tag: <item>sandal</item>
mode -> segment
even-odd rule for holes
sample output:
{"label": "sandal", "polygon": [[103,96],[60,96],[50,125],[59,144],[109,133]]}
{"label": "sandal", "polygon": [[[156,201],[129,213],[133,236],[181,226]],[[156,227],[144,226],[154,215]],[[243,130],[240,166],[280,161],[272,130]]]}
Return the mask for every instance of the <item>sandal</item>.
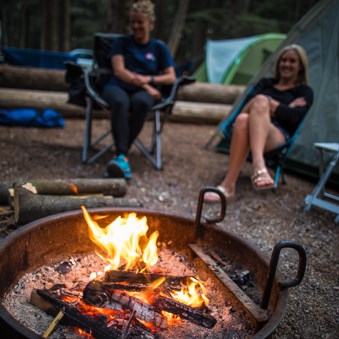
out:
{"label": "sandal", "polygon": [[[266,168],[262,168],[255,171],[251,177],[252,184],[254,189],[257,190],[264,190],[276,188],[276,186],[274,182],[267,169]],[[261,184],[265,182],[268,184]]]}
{"label": "sandal", "polygon": [[[220,202],[220,198],[218,194],[214,192],[207,192],[204,196],[204,201],[208,203],[213,203]],[[225,197],[227,202],[231,202],[235,200],[235,195],[229,196],[227,196],[227,192],[226,192],[225,188],[219,185],[219,186],[215,187],[222,192]]]}

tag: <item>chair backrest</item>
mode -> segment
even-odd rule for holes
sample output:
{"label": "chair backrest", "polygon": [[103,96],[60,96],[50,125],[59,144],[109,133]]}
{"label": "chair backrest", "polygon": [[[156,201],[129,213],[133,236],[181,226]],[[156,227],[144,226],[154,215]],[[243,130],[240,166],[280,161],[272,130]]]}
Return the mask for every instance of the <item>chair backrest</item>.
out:
{"label": "chair backrest", "polygon": [[111,62],[109,58],[109,54],[113,42],[117,37],[121,36],[120,34],[110,33],[96,33],[94,36],[94,47],[93,47],[96,66],[100,68],[107,68],[111,69]]}

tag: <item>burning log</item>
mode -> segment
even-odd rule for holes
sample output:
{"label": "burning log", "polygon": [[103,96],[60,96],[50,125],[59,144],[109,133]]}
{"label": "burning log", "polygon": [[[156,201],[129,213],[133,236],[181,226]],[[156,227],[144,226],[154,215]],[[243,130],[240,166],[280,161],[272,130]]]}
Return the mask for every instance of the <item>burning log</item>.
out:
{"label": "burning log", "polygon": [[17,224],[21,225],[43,217],[62,212],[80,209],[81,206],[86,206],[86,208],[109,207],[140,207],[141,204],[135,198],[113,198],[109,196],[68,196],[46,195],[41,195],[33,193],[27,189],[17,184],[14,188],[14,219]]}
{"label": "burning log", "polygon": [[129,285],[144,286],[144,289],[148,288],[149,284],[159,279],[167,279],[163,282],[162,286],[167,289],[177,290],[181,290],[181,283],[185,281],[191,277],[187,276],[172,276],[159,274],[141,273],[136,273],[128,271],[110,270],[105,273],[104,279],[103,277],[103,282],[107,282],[111,283],[113,289],[113,283],[122,282],[127,282],[128,280]]}
{"label": "burning log", "polygon": [[216,323],[216,319],[212,316],[208,314],[204,314],[199,310],[181,303],[173,299],[167,298],[162,296],[158,296],[154,303],[155,307],[162,310],[179,316],[183,319],[189,320],[191,322],[204,327],[209,328],[213,328]]}
{"label": "burning log", "polygon": [[127,312],[123,312],[111,311],[111,314],[103,314],[100,309],[84,304],[76,298],[70,302],[62,299],[62,295],[60,296],[56,293],[49,290],[37,290],[36,293],[46,301],[52,305],[58,310],[64,312],[64,317],[61,321],[62,324],[78,327],[89,333],[91,333],[94,338],[106,339],[111,338],[126,338],[128,333],[129,338],[141,338],[150,339],[154,338],[145,326]]}
{"label": "burning log", "polygon": [[167,328],[167,321],[153,305],[147,304],[136,298],[127,294],[127,293],[115,290],[112,290],[100,281],[92,281],[87,284],[84,290],[83,294],[83,298],[88,304],[103,308],[116,309],[116,303],[120,303],[123,307],[136,312],[136,316],[141,319],[149,323],[152,323],[155,327],[165,329],[163,328]]}
{"label": "burning log", "polygon": [[19,182],[15,185],[20,185],[30,190],[34,193],[46,195],[61,195],[84,194],[96,194],[111,195],[115,197],[122,197],[126,192],[127,187],[126,180],[122,178],[109,178],[105,179],[99,178],[75,178],[73,179],[45,179],[33,180],[26,182]]}
{"label": "burning log", "polygon": [[116,302],[131,310],[135,310],[138,317],[148,322],[151,322],[158,327],[162,327],[164,320],[159,311],[165,311],[177,315],[183,319],[188,320],[193,323],[208,328],[212,328],[216,323],[216,319],[210,315],[206,314],[199,310],[169,298],[161,296],[153,297],[152,305],[146,304],[142,302],[138,299],[123,292],[112,289],[112,284],[99,281],[90,281],[84,290],[83,296],[84,300],[90,304],[100,307],[117,309],[114,302]]}

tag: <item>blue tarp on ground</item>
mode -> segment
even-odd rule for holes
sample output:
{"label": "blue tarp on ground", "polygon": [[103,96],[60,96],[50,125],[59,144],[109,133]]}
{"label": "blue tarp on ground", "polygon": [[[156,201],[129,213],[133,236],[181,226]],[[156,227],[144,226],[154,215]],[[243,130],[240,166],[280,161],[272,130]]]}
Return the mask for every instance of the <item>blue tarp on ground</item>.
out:
{"label": "blue tarp on ground", "polygon": [[0,110],[0,125],[14,126],[33,127],[64,127],[64,120],[60,113],[54,110],[50,109],[37,110],[29,108],[21,108],[23,109],[4,110]]}

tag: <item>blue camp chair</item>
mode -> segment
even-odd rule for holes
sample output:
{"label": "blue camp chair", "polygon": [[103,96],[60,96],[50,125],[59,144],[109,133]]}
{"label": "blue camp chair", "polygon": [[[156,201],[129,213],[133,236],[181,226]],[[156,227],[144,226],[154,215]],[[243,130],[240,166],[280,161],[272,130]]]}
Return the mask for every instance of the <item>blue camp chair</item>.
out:
{"label": "blue camp chair", "polygon": [[[295,132],[290,139],[283,144],[271,151],[265,154],[265,159],[267,166],[275,169],[274,184],[274,188],[278,187],[280,176],[281,178],[281,183],[286,185],[286,181],[284,175],[284,165],[286,160],[289,155],[298,136],[305,118],[299,123],[299,124]],[[232,137],[232,127],[235,120],[237,116],[241,111],[245,103],[247,98],[253,91],[253,86],[249,86],[244,94],[236,105],[234,110],[230,117],[221,123],[220,127],[221,135],[221,140],[216,146],[217,151],[225,153],[229,153],[230,142]],[[248,160],[252,160],[250,154]]]}

